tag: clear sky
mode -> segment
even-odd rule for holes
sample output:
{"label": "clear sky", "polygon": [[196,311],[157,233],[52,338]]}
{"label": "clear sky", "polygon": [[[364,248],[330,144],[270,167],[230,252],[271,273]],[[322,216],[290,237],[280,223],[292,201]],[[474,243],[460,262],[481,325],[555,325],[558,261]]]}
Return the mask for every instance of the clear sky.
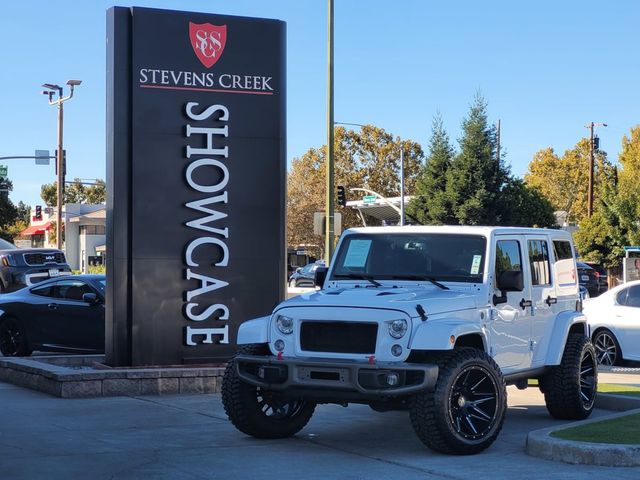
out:
{"label": "clear sky", "polygon": [[[490,121],[502,120],[502,143],[514,173],[522,175],[536,150],[549,146],[561,153],[589,133],[583,126],[592,121],[609,123],[609,128],[600,128],[601,146],[616,161],[622,136],[640,122],[640,37],[638,28],[640,2],[636,0],[595,1],[587,0],[519,2],[515,1],[335,0],[335,121],[376,124],[395,134],[427,145],[433,116],[439,110],[452,141],[460,136],[460,123],[476,91],[480,90],[488,102]],[[115,3],[100,0],[51,2],[24,0],[2,2],[0,21],[0,84],[3,88],[0,110],[0,156],[31,155],[35,149],[56,149],[56,111],[40,93],[42,82],[64,84],[68,78],[84,80],[72,100],[65,104],[65,145],[68,160],[67,177],[105,178],[105,72],[106,10]],[[288,40],[288,161],[326,142],[326,0],[190,0],[140,1],[122,6],[140,6],[280,19],[287,22]],[[12,200],[38,205],[41,184],[55,181],[54,166],[35,166],[32,160],[5,161],[14,185]]]}

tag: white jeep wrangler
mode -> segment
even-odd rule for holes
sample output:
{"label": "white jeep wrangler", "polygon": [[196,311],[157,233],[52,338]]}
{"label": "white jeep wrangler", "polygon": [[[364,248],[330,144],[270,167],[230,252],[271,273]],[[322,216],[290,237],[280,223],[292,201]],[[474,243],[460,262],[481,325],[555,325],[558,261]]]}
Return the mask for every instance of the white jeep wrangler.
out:
{"label": "white jeep wrangler", "polygon": [[506,383],[526,388],[529,379],[537,379],[551,416],[563,419],[585,419],[593,410],[597,384],[596,357],[581,309],[573,247],[567,231],[503,227],[451,227],[382,227],[350,229],[343,234],[329,268],[317,269],[316,282],[322,289],[295,297],[279,304],[271,315],[242,323],[238,335],[239,352],[228,365],[222,385],[222,399],[226,413],[238,430],[259,438],[280,438],[294,435],[306,425],[318,403],[365,403],[375,410],[408,409],[413,428],[422,442],[435,451],[453,454],[473,454],[488,448],[500,433],[506,410]]}

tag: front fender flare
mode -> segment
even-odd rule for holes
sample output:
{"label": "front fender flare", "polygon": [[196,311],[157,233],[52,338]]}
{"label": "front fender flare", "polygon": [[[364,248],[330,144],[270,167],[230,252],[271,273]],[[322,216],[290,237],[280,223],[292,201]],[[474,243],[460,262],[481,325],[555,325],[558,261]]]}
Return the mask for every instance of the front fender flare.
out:
{"label": "front fender flare", "polygon": [[[428,320],[419,325],[410,342],[410,350],[451,350],[459,337],[470,334],[475,334],[480,336],[486,351],[487,343],[487,335],[480,325],[466,320],[454,318],[449,318],[445,319],[432,321]],[[455,338],[454,343],[450,342],[452,334]]]}
{"label": "front fender flare", "polygon": [[565,311],[557,315],[555,319],[552,333],[550,339],[545,361],[545,365],[560,365],[571,326],[578,324],[584,324],[584,334],[588,335],[586,330],[587,324],[586,316],[580,312],[572,311]]}
{"label": "front fender flare", "polygon": [[237,340],[237,345],[246,344],[253,344],[268,343],[269,339],[268,330],[271,316],[270,315],[246,321],[241,324],[238,331]]}

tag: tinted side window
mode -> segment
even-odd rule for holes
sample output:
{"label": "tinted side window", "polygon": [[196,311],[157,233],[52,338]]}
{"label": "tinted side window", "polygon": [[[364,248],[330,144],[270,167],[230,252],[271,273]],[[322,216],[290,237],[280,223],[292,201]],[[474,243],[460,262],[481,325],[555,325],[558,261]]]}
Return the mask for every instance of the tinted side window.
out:
{"label": "tinted side window", "polygon": [[559,260],[570,259],[572,258],[571,245],[569,241],[564,241],[554,240],[553,243],[555,257],[557,262]]}
{"label": "tinted side window", "polygon": [[627,294],[629,289],[624,289],[617,293],[616,298],[616,302],[620,305],[626,305]]}
{"label": "tinted side window", "polygon": [[519,244],[518,240],[502,240],[497,242],[496,253],[495,276],[494,282],[499,278],[500,274],[506,271],[522,271],[522,261]]}
{"label": "tinted side window", "polygon": [[532,285],[547,285],[551,284],[550,275],[549,254],[548,249],[547,242],[543,240],[529,240],[528,243],[529,257]]}
{"label": "tinted side window", "polygon": [[633,307],[640,307],[640,285],[636,285],[628,288],[628,295],[626,301],[626,306]]}
{"label": "tinted side window", "polygon": [[54,285],[50,284],[45,286],[36,287],[30,290],[31,293],[35,295],[46,297],[54,297],[55,295],[54,290]]}

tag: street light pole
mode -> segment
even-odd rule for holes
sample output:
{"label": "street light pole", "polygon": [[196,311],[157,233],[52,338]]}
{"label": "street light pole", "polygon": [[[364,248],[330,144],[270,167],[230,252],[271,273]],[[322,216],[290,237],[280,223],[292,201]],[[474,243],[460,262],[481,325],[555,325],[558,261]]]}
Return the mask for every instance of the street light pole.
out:
{"label": "street light pole", "polygon": [[[49,105],[56,105],[58,110],[57,121],[57,156],[56,160],[57,170],[57,201],[56,224],[56,248],[62,250],[62,212],[65,178],[64,152],[63,145],[63,103],[73,97],[74,87],[81,84],[81,80],[68,80],[67,84],[70,88],[69,96],[63,97],[63,88],[55,84],[44,83],[42,86],[48,90],[41,92],[49,97]],[[58,95],[57,99],[53,100],[56,90]]]}

